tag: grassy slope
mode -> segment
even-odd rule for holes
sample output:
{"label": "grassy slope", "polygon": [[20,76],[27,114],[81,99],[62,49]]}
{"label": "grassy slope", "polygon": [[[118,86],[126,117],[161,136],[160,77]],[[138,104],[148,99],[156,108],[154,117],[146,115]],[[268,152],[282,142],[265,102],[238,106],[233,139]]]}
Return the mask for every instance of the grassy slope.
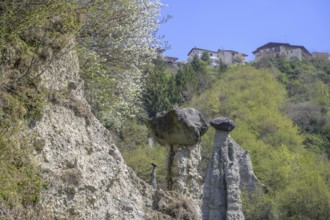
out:
{"label": "grassy slope", "polygon": [[[303,143],[304,137],[299,134],[298,128],[294,126],[292,122],[281,110],[287,97],[285,88],[277,81],[270,70],[258,70],[249,66],[230,68],[219,81],[214,82],[212,88],[203,93],[200,97],[195,98],[190,105],[198,109],[209,119],[219,116],[224,116],[234,119],[238,126],[232,133],[233,138],[245,149],[250,152],[256,174],[261,182],[267,187],[268,193],[259,195],[252,198],[245,197],[245,212],[247,219],[279,218],[284,219],[290,218],[297,219],[301,218],[308,219],[324,219],[329,216],[330,194],[329,186],[330,164],[325,158],[312,152],[305,150]],[[203,139],[203,151],[204,157],[210,155],[213,139],[213,134],[209,132]]]}

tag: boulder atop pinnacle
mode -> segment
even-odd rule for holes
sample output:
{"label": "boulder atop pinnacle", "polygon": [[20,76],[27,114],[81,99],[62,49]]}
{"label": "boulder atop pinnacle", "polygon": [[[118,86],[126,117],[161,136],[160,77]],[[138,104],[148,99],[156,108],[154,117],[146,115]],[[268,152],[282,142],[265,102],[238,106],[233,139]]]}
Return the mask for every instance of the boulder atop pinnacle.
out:
{"label": "boulder atop pinnacle", "polygon": [[219,117],[214,119],[210,122],[211,126],[218,130],[220,130],[228,132],[232,131],[236,126],[236,125],[234,121],[228,118],[224,117]]}
{"label": "boulder atop pinnacle", "polygon": [[163,145],[175,145],[190,146],[194,145],[200,141],[203,134],[205,134],[208,128],[208,124],[200,112],[193,108],[177,108],[168,111],[164,111],[156,114],[156,116],[149,121],[149,127],[153,136],[157,142]]}

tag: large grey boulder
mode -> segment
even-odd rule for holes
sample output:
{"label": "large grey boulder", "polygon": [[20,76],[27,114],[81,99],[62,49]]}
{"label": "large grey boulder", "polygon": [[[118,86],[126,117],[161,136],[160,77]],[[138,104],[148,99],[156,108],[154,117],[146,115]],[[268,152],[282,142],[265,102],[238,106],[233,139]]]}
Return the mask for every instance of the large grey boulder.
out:
{"label": "large grey boulder", "polygon": [[205,134],[208,128],[208,124],[200,112],[195,109],[191,108],[178,108],[167,111],[164,111],[159,113],[149,122],[149,126],[152,132],[153,136],[157,142],[163,145],[173,145],[188,146],[192,146],[200,142],[202,134]]}
{"label": "large grey boulder", "polygon": [[220,130],[228,132],[232,131],[236,126],[236,123],[232,120],[228,118],[224,117],[219,117],[214,119],[210,122],[211,126],[218,130]]}

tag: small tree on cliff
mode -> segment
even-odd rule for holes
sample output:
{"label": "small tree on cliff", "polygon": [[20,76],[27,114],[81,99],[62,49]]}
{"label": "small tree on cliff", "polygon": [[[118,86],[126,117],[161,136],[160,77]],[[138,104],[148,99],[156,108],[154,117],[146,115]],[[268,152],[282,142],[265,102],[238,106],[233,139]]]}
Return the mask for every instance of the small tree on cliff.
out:
{"label": "small tree on cliff", "polygon": [[[79,41],[82,48],[80,54],[80,61],[82,64],[83,74],[90,94],[98,93],[92,97],[88,97],[90,102],[97,102],[98,109],[95,112],[99,119],[110,128],[117,130],[124,124],[125,119],[136,114],[138,110],[144,75],[143,69],[150,64],[151,60],[156,54],[156,50],[159,46],[155,33],[158,27],[158,20],[161,4],[159,0],[97,0],[93,1],[87,1],[84,6],[86,10],[84,24],[80,34]],[[110,81],[105,85],[104,80]],[[102,99],[99,95],[105,96]]]}

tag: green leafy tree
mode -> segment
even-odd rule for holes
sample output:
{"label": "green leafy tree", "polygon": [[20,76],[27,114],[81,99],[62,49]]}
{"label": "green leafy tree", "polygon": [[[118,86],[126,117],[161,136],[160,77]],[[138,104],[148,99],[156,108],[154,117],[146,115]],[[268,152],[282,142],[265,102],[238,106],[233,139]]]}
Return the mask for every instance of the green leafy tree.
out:
{"label": "green leafy tree", "polygon": [[205,67],[206,69],[205,63],[203,63],[201,59],[200,59],[196,56],[195,55],[189,63],[195,72],[205,72]]}
{"label": "green leafy tree", "polygon": [[[111,129],[118,132],[121,128],[127,119],[137,114],[141,109],[140,99],[144,80],[144,71],[151,63],[152,58],[156,55],[156,49],[160,46],[155,34],[158,27],[158,18],[161,5],[160,0],[149,0],[145,1],[133,0],[134,1],[120,0],[111,1],[103,0],[98,0],[94,1],[87,1],[84,6],[86,9],[83,15],[83,23],[78,40],[81,48],[79,54],[83,75],[89,90],[88,100],[92,105],[98,107],[93,109],[99,119]],[[104,84],[100,81],[104,78]],[[95,94],[102,94],[101,96]]]}
{"label": "green leafy tree", "polygon": [[330,60],[315,58],[308,61],[291,60],[283,57],[278,59],[271,59],[270,62],[272,63],[274,72],[279,72],[278,79],[285,85],[289,98],[285,110],[290,118],[298,125],[305,138],[304,144],[309,148],[319,152],[325,152],[329,158],[330,152],[330,138],[328,134],[330,123],[328,109],[330,108],[329,89],[330,76],[327,71],[327,68],[330,64]]}
{"label": "green leafy tree", "polygon": [[82,45],[91,50],[97,52],[101,59],[100,62],[105,62],[111,65],[125,67],[129,67],[128,63],[138,66],[143,66],[147,61],[151,61],[152,57],[156,54],[156,48],[158,48],[159,44],[155,36],[155,32],[158,27],[158,23],[157,19],[162,5],[159,0],[148,0],[144,1],[134,0],[130,1],[126,0],[96,0],[92,1],[85,1],[84,6],[86,9],[83,15],[84,24],[81,29],[79,37],[79,41]]}
{"label": "green leafy tree", "polygon": [[202,54],[201,59],[203,61],[208,65],[210,65],[211,61],[210,56],[208,52],[204,51]]}
{"label": "green leafy tree", "polygon": [[[208,69],[208,67],[209,63],[204,61],[200,59],[196,56],[194,56],[190,63],[187,65],[191,65],[196,75],[197,79],[197,91],[200,95],[210,84],[210,75]],[[207,54],[208,56],[208,53]]]}
{"label": "green leafy tree", "polygon": [[175,77],[176,86],[178,90],[178,94],[179,94],[178,100],[182,103],[186,102],[192,99],[193,95],[194,95],[198,88],[198,81],[197,76],[192,66],[192,65],[187,64],[178,70],[178,72]]}
{"label": "green leafy tree", "polygon": [[158,112],[166,110],[170,108],[172,104],[170,98],[170,83],[171,75],[167,71],[165,64],[160,60],[156,60],[153,68],[149,72],[148,77],[146,80],[146,85],[142,95],[144,107],[150,116],[154,116]]}
{"label": "green leafy tree", "polygon": [[225,72],[227,71],[228,67],[227,63],[226,65],[222,60],[220,60],[218,70],[218,78]]}

